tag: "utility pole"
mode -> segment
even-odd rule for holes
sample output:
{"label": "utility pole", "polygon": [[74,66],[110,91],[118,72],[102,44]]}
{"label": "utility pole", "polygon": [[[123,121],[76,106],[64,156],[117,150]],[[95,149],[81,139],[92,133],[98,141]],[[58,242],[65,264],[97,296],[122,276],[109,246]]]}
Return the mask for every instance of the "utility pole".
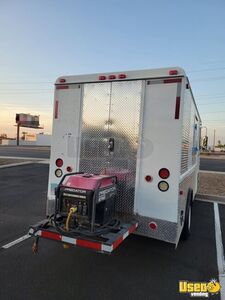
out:
{"label": "utility pole", "polygon": [[213,143],[213,151],[215,151],[215,140],[216,134],[216,130],[214,129]]}

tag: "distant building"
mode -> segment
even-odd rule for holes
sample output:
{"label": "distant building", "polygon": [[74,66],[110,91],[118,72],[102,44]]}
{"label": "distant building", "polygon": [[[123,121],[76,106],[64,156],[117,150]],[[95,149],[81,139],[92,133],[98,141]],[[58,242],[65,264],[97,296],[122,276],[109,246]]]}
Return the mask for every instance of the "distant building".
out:
{"label": "distant building", "polygon": [[[26,134],[25,136],[24,134],[24,139],[20,139],[19,143],[22,147],[23,145],[30,146],[51,146],[51,135],[41,134]],[[16,145],[16,139],[2,139],[2,145]]]}

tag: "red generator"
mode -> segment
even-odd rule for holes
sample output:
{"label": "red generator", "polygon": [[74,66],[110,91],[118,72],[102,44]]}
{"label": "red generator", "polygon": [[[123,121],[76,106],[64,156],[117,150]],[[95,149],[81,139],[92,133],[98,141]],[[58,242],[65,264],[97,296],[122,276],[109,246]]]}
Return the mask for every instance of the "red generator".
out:
{"label": "red generator", "polygon": [[78,229],[80,233],[83,229],[93,232],[98,228],[111,222],[115,216],[116,180],[117,182],[116,176],[101,175],[97,175],[82,173],[73,173],[71,174],[66,174],[62,179],[56,190],[56,208],[55,215],[65,224],[62,219],[67,219],[71,211],[71,216],[66,227],[67,231]]}

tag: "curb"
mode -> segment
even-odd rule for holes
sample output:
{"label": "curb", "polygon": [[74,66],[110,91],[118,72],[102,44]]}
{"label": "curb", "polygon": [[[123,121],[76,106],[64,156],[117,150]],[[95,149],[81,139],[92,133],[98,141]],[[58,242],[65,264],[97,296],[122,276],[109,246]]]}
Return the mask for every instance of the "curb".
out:
{"label": "curb", "polygon": [[225,204],[225,197],[221,196],[206,194],[196,194],[195,199],[195,200],[200,201],[215,202],[217,202],[221,204]]}
{"label": "curb", "polygon": [[225,172],[215,171],[214,171],[200,170],[199,173],[203,173],[208,174],[206,173],[211,174],[225,174]]}

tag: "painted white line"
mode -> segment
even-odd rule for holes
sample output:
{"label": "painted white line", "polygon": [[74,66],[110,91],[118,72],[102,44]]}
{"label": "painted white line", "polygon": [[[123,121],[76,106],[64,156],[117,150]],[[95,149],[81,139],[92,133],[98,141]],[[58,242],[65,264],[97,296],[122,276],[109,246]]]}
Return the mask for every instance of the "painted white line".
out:
{"label": "painted white line", "polygon": [[40,160],[42,161],[34,162],[32,163],[43,164],[50,164],[50,160]]}
{"label": "painted white line", "polygon": [[225,300],[225,267],[224,254],[224,250],[223,246],[221,230],[220,221],[219,211],[218,204],[216,203],[214,203],[214,209],[215,227],[215,231],[216,245],[217,257],[217,261],[219,277],[219,281],[221,285],[221,300]]}
{"label": "painted white line", "polygon": [[32,237],[30,236],[32,235],[27,234],[23,236],[1,247],[4,249],[7,249],[13,246],[26,240]]}
{"label": "painted white line", "polygon": [[28,160],[33,160],[42,161],[49,160],[49,158],[45,158],[29,157],[25,157],[9,156],[0,156],[1,159],[13,159]]}
{"label": "painted white line", "polygon": [[10,164],[2,165],[1,164],[0,169],[12,167],[26,165],[34,163],[35,162],[29,161],[27,162],[16,163]]}

